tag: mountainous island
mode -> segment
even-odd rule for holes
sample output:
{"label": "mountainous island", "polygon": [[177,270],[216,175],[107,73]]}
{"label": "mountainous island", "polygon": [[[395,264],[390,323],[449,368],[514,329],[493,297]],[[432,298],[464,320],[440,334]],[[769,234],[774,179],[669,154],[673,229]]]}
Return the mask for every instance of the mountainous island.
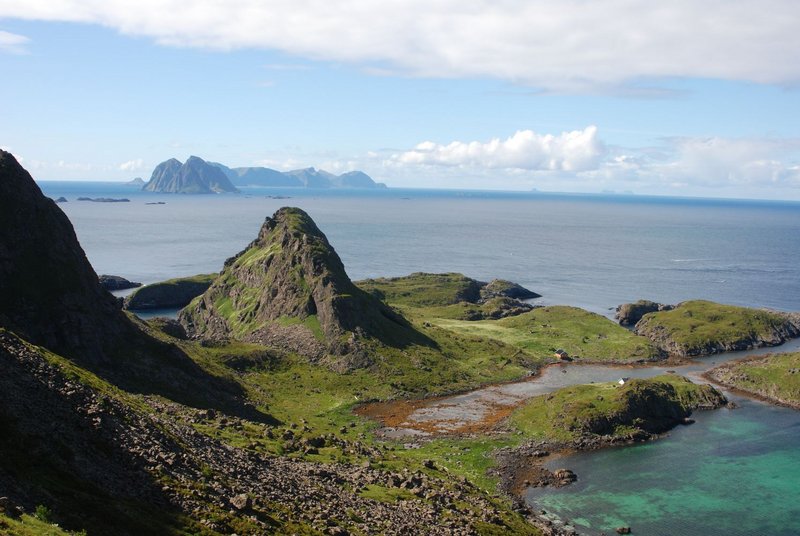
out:
{"label": "mountainous island", "polygon": [[214,193],[239,192],[238,187],[258,186],[263,187],[285,187],[326,189],[333,188],[386,188],[384,184],[376,182],[363,172],[355,171],[337,175],[321,170],[309,168],[283,172],[263,167],[246,167],[230,168],[222,164],[207,161],[192,155],[184,164],[174,158],[161,163],[155,168],[149,181],[141,187],[144,191],[170,193],[205,194]]}
{"label": "mountainous island", "polygon": [[[521,494],[529,485],[567,485],[579,477],[567,469],[547,470],[543,464],[551,454],[649,440],[679,424],[691,424],[691,411],[722,407],[727,399],[712,386],[696,384],[678,375],[563,387],[544,394],[500,399],[498,387],[567,362],[640,365],[753,344],[775,344],[798,334],[796,318],[696,301],[642,314],[636,333],[602,316],[570,306],[539,306],[529,301],[539,295],[507,280],[483,282],[455,273],[351,281],[335,249],[307,212],[287,206],[266,218],[252,243],[225,262],[218,273],[173,280],[139,289],[141,306],[186,304],[176,319],[139,320],[104,288],[82,250],[69,219],[7,151],[0,153],[0,418],[0,532],[14,534],[170,535],[355,534],[571,534],[571,530],[528,508]],[[228,179],[220,168],[194,159],[165,163],[158,176],[178,175],[187,184],[196,179],[213,191]],[[453,392],[480,398],[488,384],[486,411],[462,416],[467,422],[455,425]],[[731,384],[774,375],[771,361],[725,374]],[[787,397],[796,396],[797,358],[777,362]],[[766,379],[754,391],[769,392]]]}

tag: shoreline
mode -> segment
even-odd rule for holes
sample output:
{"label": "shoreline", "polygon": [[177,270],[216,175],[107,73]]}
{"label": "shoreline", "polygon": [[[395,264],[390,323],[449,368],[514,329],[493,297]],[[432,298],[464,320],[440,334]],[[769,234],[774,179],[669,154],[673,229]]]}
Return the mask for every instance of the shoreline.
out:
{"label": "shoreline", "polygon": [[707,371],[700,375],[703,379],[727,389],[735,394],[755,399],[765,403],[800,411],[800,402],[788,401],[756,391],[752,391],[722,380],[715,375],[715,371],[722,370],[733,364],[738,364],[751,362],[762,361],[776,354],[769,353],[765,355],[748,357],[722,364]]}

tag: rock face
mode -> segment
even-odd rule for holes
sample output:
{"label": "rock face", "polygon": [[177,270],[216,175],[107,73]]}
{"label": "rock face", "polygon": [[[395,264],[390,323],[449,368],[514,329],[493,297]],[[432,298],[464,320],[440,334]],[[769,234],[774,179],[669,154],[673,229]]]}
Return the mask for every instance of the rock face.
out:
{"label": "rock face", "polygon": [[109,291],[122,290],[141,287],[141,283],[130,281],[120,276],[103,274],[99,276],[99,281],[102,287]]}
{"label": "rock face", "polygon": [[53,201],[44,197],[30,175],[21,167],[10,153],[0,151],[0,324],[33,342],[68,356],[80,355],[92,359],[101,359],[118,337],[130,332],[132,327],[112,296],[102,288],[77,239],[69,220]]}
{"label": "rock face", "polygon": [[209,398],[219,398],[232,412],[245,413],[241,406],[241,388],[232,382],[209,375],[176,347],[161,342],[149,336],[121,310],[116,299],[103,288],[79,244],[71,223],[54,202],[43,195],[29,174],[21,167],[10,153],[0,151],[0,327],[30,342],[70,359],[100,376],[112,380],[118,385],[137,392],[157,393],[185,403],[205,406]]}
{"label": "rock face", "polygon": [[636,302],[623,304],[617,307],[615,317],[621,326],[634,326],[646,314],[654,312],[673,309],[675,306],[662,304],[647,300],[640,300]]}
{"label": "rock face", "polygon": [[487,283],[481,285],[480,292],[480,299],[486,301],[495,298],[509,298],[517,300],[534,299],[542,296],[527,289],[516,283],[500,279],[495,279]]}
{"label": "rock face", "polygon": [[366,174],[360,171],[353,171],[338,175],[313,168],[308,168],[283,172],[263,167],[243,167],[231,168],[219,163],[210,163],[224,172],[233,185],[240,186],[287,187],[324,189],[331,188],[386,188],[385,184],[376,182]]}
{"label": "rock face", "polygon": [[179,193],[202,194],[229,192],[238,192],[223,171],[218,167],[208,163],[196,156],[192,156],[183,164],[174,158],[161,163],[154,170],[150,180],[143,188],[144,191],[167,193]]}
{"label": "rock face", "polygon": [[208,289],[218,274],[204,274],[185,278],[178,278],[151,284],[143,287],[126,298],[124,302],[124,308],[128,310],[140,310],[159,309],[180,308],[186,306],[196,297],[200,295]]}
{"label": "rock face", "polygon": [[353,368],[368,365],[368,360],[361,345],[369,338],[394,346],[429,342],[413,329],[404,318],[377,299],[355,286],[350,280],[340,259],[324,235],[306,213],[296,208],[282,208],[265,221],[256,240],[236,256],[226,261],[223,271],[206,292],[181,311],[179,319],[190,336],[216,339],[227,338],[261,342],[298,352],[316,361],[330,355],[335,363],[334,368]]}

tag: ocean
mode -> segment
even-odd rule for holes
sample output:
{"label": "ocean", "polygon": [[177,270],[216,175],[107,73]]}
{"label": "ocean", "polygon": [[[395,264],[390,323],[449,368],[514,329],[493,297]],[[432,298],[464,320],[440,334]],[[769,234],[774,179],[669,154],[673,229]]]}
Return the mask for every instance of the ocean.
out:
{"label": "ocean", "polygon": [[[405,275],[412,272],[460,272],[478,279],[505,278],[543,294],[540,303],[573,305],[610,316],[617,304],[644,298],[670,304],[697,298],[748,306],[800,311],[800,203],[601,195],[415,190],[341,190],[251,189],[237,195],[194,196],[150,194],[115,183],[40,182],[45,195],[69,199],[60,205],[71,221],[95,271],[149,283],[173,277],[218,271],[224,262],[254,239],[262,222],[281,206],[299,206],[308,212],[334,245],[352,279]],[[579,475],[578,483],[559,490],[531,491],[529,502],[571,522],[584,534],[611,533],[616,526],[631,525],[636,535],[800,535],[800,412],[738,397],[740,409],[698,413],[695,425],[675,429],[669,437],[644,445],[611,449],[558,460]],[[130,198],[130,203],[76,202],[77,196]]]}
{"label": "ocean", "polygon": [[[457,271],[478,279],[504,278],[517,282],[543,295],[542,303],[575,305],[606,314],[618,304],[644,298],[666,303],[699,298],[734,304],[789,310],[800,309],[800,202],[735,201],[626,196],[388,189],[363,190],[251,189],[242,194],[195,196],[145,193],[118,183],[41,182],[45,194],[70,200],[60,205],[74,225],[80,241],[96,271],[148,283],[179,276],[219,271],[225,259],[239,252],[256,236],[261,223],[283,205],[297,206],[307,211],[333,244],[352,279],[405,275],[414,271],[436,272]],[[131,203],[76,202],[77,196],[129,198]],[[160,200],[164,205],[146,205]]]}

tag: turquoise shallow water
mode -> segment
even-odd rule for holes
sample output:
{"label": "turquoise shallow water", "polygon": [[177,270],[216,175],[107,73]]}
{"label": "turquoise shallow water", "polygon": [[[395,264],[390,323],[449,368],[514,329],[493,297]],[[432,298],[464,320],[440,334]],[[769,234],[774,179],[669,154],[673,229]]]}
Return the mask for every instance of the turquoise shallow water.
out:
{"label": "turquoise shallow water", "polygon": [[631,526],[636,535],[763,535],[788,536],[800,533],[800,413],[746,399],[738,399],[739,409],[696,413],[697,424],[674,430],[668,438],[647,444],[567,457],[553,462],[553,467],[569,467],[579,475],[577,484],[556,490],[530,490],[529,502],[570,522],[581,532],[589,534],[612,533],[617,526]]}

